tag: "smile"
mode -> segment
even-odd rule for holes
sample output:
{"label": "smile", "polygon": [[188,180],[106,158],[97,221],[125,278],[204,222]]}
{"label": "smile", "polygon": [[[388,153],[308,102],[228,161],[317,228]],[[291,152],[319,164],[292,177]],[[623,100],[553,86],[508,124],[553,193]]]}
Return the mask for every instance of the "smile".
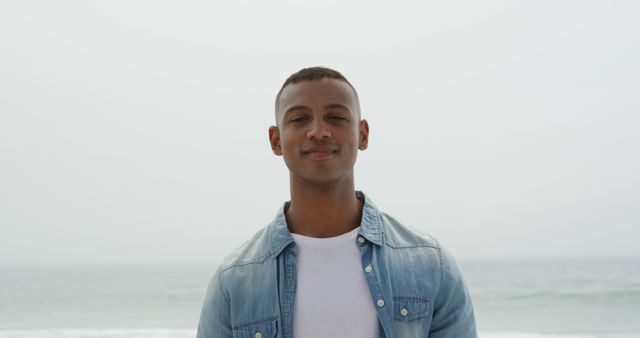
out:
{"label": "smile", "polygon": [[337,152],[337,150],[333,150],[329,148],[321,147],[315,147],[313,148],[312,148],[307,151],[303,151],[303,155],[309,158],[314,159],[323,159],[328,158],[334,156]]}

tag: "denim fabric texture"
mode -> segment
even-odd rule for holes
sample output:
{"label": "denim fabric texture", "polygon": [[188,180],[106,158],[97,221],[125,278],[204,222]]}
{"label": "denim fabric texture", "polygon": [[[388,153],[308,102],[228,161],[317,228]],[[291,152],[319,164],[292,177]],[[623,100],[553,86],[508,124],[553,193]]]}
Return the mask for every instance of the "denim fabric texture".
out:
{"label": "denim fabric texture", "polygon": [[[364,202],[358,239],[356,243],[360,248],[362,267],[378,316],[378,337],[397,338],[477,338],[474,314],[471,300],[461,272],[454,258],[433,238],[428,235],[419,233],[380,211],[367,196],[358,191],[356,196]],[[296,263],[297,249],[286,223],[285,214],[290,202],[285,202],[274,220],[226,258],[213,276],[206,293],[197,332],[197,338],[249,337],[254,338],[292,338],[294,301],[296,290]]]}

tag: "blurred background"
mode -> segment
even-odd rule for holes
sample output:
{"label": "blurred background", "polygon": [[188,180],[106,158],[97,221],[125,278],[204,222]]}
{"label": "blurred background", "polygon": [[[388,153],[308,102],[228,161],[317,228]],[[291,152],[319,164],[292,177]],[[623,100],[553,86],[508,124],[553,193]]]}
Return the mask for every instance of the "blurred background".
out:
{"label": "blurred background", "polygon": [[638,243],[640,220],[640,98],[640,3],[633,1],[398,1],[392,3],[376,1],[130,1],[2,1],[0,8],[0,337],[193,337],[206,285],[222,258],[270,221],[288,196],[288,172],[281,158],[271,154],[266,131],[274,122],[274,97],[287,76],[304,67],[322,65],[340,70],[358,90],[363,114],[371,128],[369,149],[359,154],[355,185],[395,218],[438,239],[459,259],[472,294],[481,337],[640,337],[640,247]]}

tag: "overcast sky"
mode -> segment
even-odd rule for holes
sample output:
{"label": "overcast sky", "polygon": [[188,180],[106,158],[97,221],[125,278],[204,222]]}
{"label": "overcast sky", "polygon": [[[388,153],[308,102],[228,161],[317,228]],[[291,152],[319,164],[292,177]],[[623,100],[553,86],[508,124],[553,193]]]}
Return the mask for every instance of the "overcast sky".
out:
{"label": "overcast sky", "polygon": [[337,1],[78,1],[1,1],[0,12],[0,264],[39,264],[154,261],[217,261],[273,219],[282,202],[289,198],[288,172],[281,158],[272,155],[267,138],[276,93],[287,76],[303,67],[321,65],[339,69],[359,91],[363,114],[371,128],[369,149],[359,154],[355,186],[369,195],[380,208],[405,223],[433,235],[461,259],[489,257],[539,257],[640,255],[640,158],[640,20],[640,1],[417,1],[413,2]]}

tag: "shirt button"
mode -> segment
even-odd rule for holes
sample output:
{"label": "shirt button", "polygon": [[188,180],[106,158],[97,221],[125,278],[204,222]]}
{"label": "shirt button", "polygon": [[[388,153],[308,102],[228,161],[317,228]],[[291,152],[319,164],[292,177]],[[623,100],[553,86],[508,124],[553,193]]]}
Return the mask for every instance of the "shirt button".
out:
{"label": "shirt button", "polygon": [[377,304],[379,307],[383,307],[385,303],[383,299],[379,299],[378,301],[377,299]]}
{"label": "shirt button", "polygon": [[408,312],[409,311],[405,308],[402,308],[400,312],[402,316],[407,316]]}
{"label": "shirt button", "polygon": [[262,336],[261,331],[260,333],[259,331],[255,333],[255,338],[262,338]]}
{"label": "shirt button", "polygon": [[362,236],[358,236],[357,241],[360,243],[364,243],[365,241],[365,240]]}
{"label": "shirt button", "polygon": [[367,265],[369,266],[366,266],[364,270],[366,271],[364,272],[370,273],[368,272],[372,272],[373,269],[372,269],[371,265]]}

